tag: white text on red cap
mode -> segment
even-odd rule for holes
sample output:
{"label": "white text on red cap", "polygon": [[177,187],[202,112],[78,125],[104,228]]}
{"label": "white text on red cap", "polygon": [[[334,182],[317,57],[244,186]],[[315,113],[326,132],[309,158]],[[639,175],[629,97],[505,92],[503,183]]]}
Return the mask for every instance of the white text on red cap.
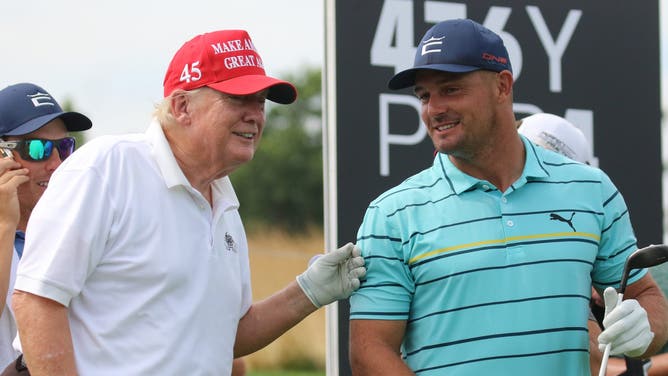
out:
{"label": "white text on red cap", "polygon": [[261,60],[254,45],[250,39],[245,39],[243,40],[231,40],[224,42],[220,42],[216,44],[211,44],[214,54],[215,55],[232,52],[248,50],[254,51],[256,55],[240,55],[228,57],[224,59],[224,64],[227,69],[232,69],[240,67],[252,66],[257,67],[264,68]]}

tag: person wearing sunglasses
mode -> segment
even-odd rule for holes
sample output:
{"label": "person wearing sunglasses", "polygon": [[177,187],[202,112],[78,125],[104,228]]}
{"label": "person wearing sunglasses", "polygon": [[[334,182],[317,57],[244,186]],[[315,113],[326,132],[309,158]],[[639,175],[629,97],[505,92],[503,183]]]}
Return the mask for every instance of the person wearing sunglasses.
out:
{"label": "person wearing sunglasses", "polygon": [[[88,130],[92,125],[91,119],[80,113],[64,111],[55,99],[43,88],[31,83],[17,83],[0,90],[0,151],[3,158],[0,164],[0,186],[23,173],[21,183],[16,188],[16,196],[19,213],[14,229],[12,258],[7,258],[12,262],[8,269],[6,263],[1,266],[7,273],[0,275],[2,282],[7,281],[8,293],[5,306],[0,317],[0,369],[13,362],[20,354],[11,346],[17,332],[14,315],[11,308],[12,284],[23,249],[27,224],[33,210],[47,188],[52,175],[65,159],[71,155],[75,148],[74,138],[68,136],[68,132]],[[6,220],[3,215],[2,221]]]}
{"label": "person wearing sunglasses", "polygon": [[54,174],[42,200],[35,208],[28,229],[30,237],[17,274],[13,300],[21,342],[30,372],[48,375],[231,375],[233,359],[262,348],[322,306],[348,297],[358,286],[366,270],[358,248],[350,243],[322,255],[292,282],[265,300],[252,302],[248,242],[238,210],[239,204],[229,174],[252,159],[265,127],[265,101],[288,105],[296,100],[297,92],[291,83],[265,75],[264,63],[246,30],[220,30],[195,36],[180,48],[169,63],[163,83],[163,98],[157,105],[154,118],[144,134],[104,136],[93,139],[67,159]]}

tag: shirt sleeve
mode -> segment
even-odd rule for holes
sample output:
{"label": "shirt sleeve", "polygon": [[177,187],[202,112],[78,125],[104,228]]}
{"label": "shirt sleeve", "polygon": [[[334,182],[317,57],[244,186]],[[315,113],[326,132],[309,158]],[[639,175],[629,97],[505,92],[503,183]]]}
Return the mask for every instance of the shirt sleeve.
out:
{"label": "shirt sleeve", "polygon": [[404,245],[396,224],[389,220],[379,207],[373,205],[368,208],[358,232],[357,245],[361,248],[367,268],[366,278],[362,282],[360,288],[350,297],[350,319],[359,319],[402,320],[407,320],[415,286],[403,251]]}
{"label": "shirt sleeve", "polygon": [[[637,249],[637,243],[631,223],[630,214],[627,206],[621,193],[607,175],[601,170],[601,195],[603,215],[601,237],[598,255],[594,267],[592,278],[595,286],[602,289],[608,286],[620,287],[624,266],[627,257]],[[647,273],[647,269],[632,270],[627,284],[637,281]]]}
{"label": "shirt sleeve", "polygon": [[63,164],[53,175],[45,192],[32,212],[26,233],[26,243],[23,256],[18,268],[15,289],[24,291],[53,300],[67,306],[73,296],[79,294],[86,279],[100,261],[107,237],[107,231],[111,226],[114,210],[113,203],[109,201],[105,183],[98,173],[91,167],[74,168]]}

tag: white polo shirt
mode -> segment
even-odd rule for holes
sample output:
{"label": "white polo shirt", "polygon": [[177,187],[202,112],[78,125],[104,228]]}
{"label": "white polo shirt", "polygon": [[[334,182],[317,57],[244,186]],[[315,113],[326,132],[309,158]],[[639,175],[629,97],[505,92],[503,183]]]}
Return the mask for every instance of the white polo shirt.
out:
{"label": "white polo shirt", "polygon": [[80,375],[230,375],[234,344],[238,321],[250,307],[252,301],[246,236],[237,210],[239,204],[229,179],[225,177],[213,183],[213,211],[203,196],[191,186],[178,166],[159,124],[154,120],[145,135],[108,136],[92,140],[67,159],[54,174],[44,195],[32,213],[28,226],[25,248],[19,267],[15,288],[52,299],[68,307],[77,368]]}
{"label": "white polo shirt", "polygon": [[15,360],[20,353],[16,350],[14,348],[12,344],[17,334],[17,330],[13,312],[11,308],[11,301],[14,281],[19,259],[16,249],[14,249],[11,263],[9,279],[9,286],[6,299],[5,306],[0,315],[0,370],[4,369],[4,367]]}

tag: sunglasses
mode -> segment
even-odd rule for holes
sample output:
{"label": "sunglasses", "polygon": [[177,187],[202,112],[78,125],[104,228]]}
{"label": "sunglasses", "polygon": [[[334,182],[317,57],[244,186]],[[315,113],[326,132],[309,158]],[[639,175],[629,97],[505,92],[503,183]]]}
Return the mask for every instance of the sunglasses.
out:
{"label": "sunglasses", "polygon": [[45,161],[49,159],[54,149],[54,144],[62,161],[72,154],[75,148],[75,139],[72,137],[66,137],[64,138],[55,140],[39,139],[33,139],[4,141],[0,140],[0,148],[8,149],[17,151],[22,159],[30,161]]}

